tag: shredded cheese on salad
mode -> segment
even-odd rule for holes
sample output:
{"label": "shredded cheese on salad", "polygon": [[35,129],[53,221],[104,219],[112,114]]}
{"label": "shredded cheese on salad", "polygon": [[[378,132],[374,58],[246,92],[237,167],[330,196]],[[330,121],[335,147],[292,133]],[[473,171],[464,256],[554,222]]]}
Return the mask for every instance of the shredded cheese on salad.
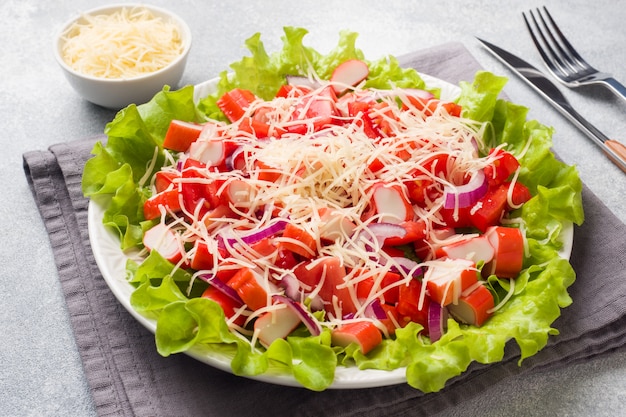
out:
{"label": "shredded cheese on salad", "polygon": [[[285,295],[300,308],[306,327],[338,330],[349,323],[370,322],[387,338],[409,321],[419,321],[434,342],[442,335],[434,329],[431,303],[444,312],[436,325],[444,328],[448,311],[465,323],[479,325],[505,302],[509,295],[496,307],[480,271],[506,270],[508,279],[520,270],[524,254],[523,236],[518,230],[507,250],[515,253],[499,256],[499,238],[488,239],[509,211],[520,206],[516,163],[498,173],[504,151],[496,149],[482,157],[484,125],[463,117],[459,106],[437,100],[426,92],[400,89],[379,90],[354,87],[338,96],[329,92],[333,83],[321,82],[315,87],[296,85],[268,102],[239,89],[226,94],[218,103],[231,120],[227,122],[209,121],[195,130],[197,137],[181,146],[175,128],[168,132],[164,146],[174,148],[160,174],[171,179],[166,188],[154,181],[148,206],[159,209],[147,218],[155,218],[172,233],[167,236],[175,240],[172,256],[178,267],[194,271],[188,292],[201,281],[225,290],[235,302],[226,319],[232,330],[268,346],[276,337],[268,327],[256,326],[262,316],[277,311],[276,297]],[[502,190],[497,214],[486,223],[471,223],[496,191]],[[250,273],[256,293],[231,281],[244,270]],[[474,305],[471,297],[482,290],[490,300]],[[159,250],[162,241],[143,240],[147,248]],[[176,201],[163,204],[162,196],[174,192]],[[480,228],[482,233],[458,232],[458,228]],[[513,273],[496,262],[515,263]]]}

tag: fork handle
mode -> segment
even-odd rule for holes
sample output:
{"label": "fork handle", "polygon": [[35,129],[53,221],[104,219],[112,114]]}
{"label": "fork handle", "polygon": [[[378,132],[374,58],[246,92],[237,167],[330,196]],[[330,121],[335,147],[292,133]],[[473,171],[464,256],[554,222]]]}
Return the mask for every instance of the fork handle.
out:
{"label": "fork handle", "polygon": [[620,82],[613,78],[606,78],[608,79],[604,80],[606,84],[615,94],[619,96],[623,99],[626,100],[626,87],[620,83]]}
{"label": "fork handle", "polygon": [[[610,159],[626,173],[626,167],[625,169],[626,161],[626,146],[619,142],[615,140],[609,139],[604,142],[604,145],[608,148],[614,152],[605,152]],[[617,159],[621,159],[621,164]]]}
{"label": "fork handle", "polygon": [[599,146],[611,161],[626,174],[626,146],[616,140],[610,139],[578,113],[563,96],[564,101],[558,102],[546,95],[545,95],[556,108],[573,123],[595,143]]}

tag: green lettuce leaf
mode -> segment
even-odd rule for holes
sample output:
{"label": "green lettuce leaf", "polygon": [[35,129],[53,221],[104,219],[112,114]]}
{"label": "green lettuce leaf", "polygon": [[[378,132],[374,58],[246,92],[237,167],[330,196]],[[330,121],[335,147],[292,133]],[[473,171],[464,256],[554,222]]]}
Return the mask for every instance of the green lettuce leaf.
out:
{"label": "green lettuce leaf", "polygon": [[178,301],[184,301],[188,299],[180,290],[170,275],[167,275],[161,279],[159,284],[155,286],[151,285],[150,281],[146,281],[142,284],[132,293],[130,298],[131,306],[137,311],[145,314],[152,313],[156,316],[169,304]]}
{"label": "green lettuce leaf", "polygon": [[475,76],[473,83],[461,82],[459,85],[461,89],[461,94],[457,102],[464,108],[463,116],[479,122],[488,122],[493,121],[499,94],[506,83],[507,79],[503,77],[498,77],[486,71],[480,71]]}
{"label": "green lettuce leaf", "polygon": [[[133,104],[121,110],[105,128],[107,143],[97,142],[92,150],[93,157],[86,162],[82,178],[82,191],[86,197],[110,196],[111,200],[104,213],[104,224],[116,231],[120,237],[121,246],[124,250],[141,244],[143,233],[154,224],[145,221],[143,214],[143,204],[150,195],[147,186],[150,178],[163,164],[165,159],[162,146],[170,121],[174,119],[193,121],[201,120],[202,116],[196,109],[193,99],[193,87],[186,87],[176,91],[171,91],[166,87],[147,103],[137,106]],[[147,172],[150,166],[154,167],[151,172]]]}
{"label": "green lettuce leaf", "polygon": [[171,354],[185,352],[193,346],[203,344],[217,344],[221,343],[232,344],[242,343],[236,336],[231,333],[225,321],[223,311],[219,305],[213,301],[205,298],[195,298],[187,301],[177,301],[170,303],[164,307],[157,320],[157,326],[155,334],[157,349],[160,354],[166,357]]}

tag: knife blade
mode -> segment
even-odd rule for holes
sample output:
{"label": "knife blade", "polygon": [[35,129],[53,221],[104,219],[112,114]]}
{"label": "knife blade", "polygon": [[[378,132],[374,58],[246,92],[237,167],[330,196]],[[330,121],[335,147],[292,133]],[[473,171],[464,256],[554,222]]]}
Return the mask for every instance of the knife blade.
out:
{"label": "knife blade", "polygon": [[479,38],[476,38],[487,50],[529,85],[585,134],[597,145],[598,145],[609,158],[614,163],[623,171],[626,173],[626,146],[616,140],[610,139],[578,113],[571,105],[567,99],[555,84],[551,81],[540,71],[526,61],[499,47]]}

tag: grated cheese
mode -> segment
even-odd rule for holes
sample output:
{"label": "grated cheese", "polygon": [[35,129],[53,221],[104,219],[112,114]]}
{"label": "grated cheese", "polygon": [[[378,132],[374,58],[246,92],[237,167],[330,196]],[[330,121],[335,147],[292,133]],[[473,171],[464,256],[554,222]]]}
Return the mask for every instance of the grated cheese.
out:
{"label": "grated cheese", "polygon": [[[241,238],[265,229],[279,217],[310,233],[316,241],[317,255],[307,267],[314,268],[329,257],[337,258],[347,272],[344,282],[336,287],[348,291],[356,310],[352,318],[362,320],[367,306],[391,288],[407,285],[419,267],[427,270],[422,282],[457,274],[460,278],[448,281],[445,293],[452,291],[454,303],[461,296],[460,271],[468,265],[428,259],[407,271],[382,250],[382,245],[368,229],[369,224],[384,218],[382,214],[366,215],[371,208],[372,188],[378,182],[398,185],[406,195],[406,181],[412,179],[432,181],[432,186],[442,194],[444,187],[457,187],[463,184],[468,174],[483,169],[494,162],[490,156],[479,158],[478,149],[483,146],[482,134],[487,127],[472,120],[451,116],[441,107],[428,116],[414,108],[402,109],[393,101],[402,91],[385,95],[379,92],[358,89],[354,93],[364,97],[370,94],[389,106],[369,116],[385,118],[390,131],[375,140],[368,136],[362,123],[340,123],[314,128],[315,120],[303,117],[311,101],[302,96],[291,95],[268,102],[257,100],[245,108],[247,117],[261,113],[270,126],[270,132],[287,132],[289,127],[305,125],[304,133],[283,133],[280,138],[269,137],[261,139],[239,130],[238,121],[231,124],[216,123],[203,131],[197,142],[208,142],[227,138],[241,149],[244,167],[240,170],[198,169],[202,178],[176,178],[173,183],[180,188],[185,183],[203,185],[219,182],[218,197],[227,193],[229,182],[243,179],[250,187],[255,200],[230,208],[235,216],[215,217],[208,213],[200,217],[200,203],[193,212],[167,213],[168,220],[188,242],[205,241],[214,254],[213,273],[226,268],[249,267],[259,272],[269,296],[283,290],[272,285],[294,271],[275,266],[279,244],[273,252],[262,256]],[[414,218],[426,221],[430,244],[438,247],[474,236],[455,234],[439,238],[431,231],[444,223],[439,213],[444,198],[427,196],[425,208],[413,204]],[[329,209],[337,216],[351,223],[354,227],[336,229],[337,239],[329,243],[320,237],[326,221],[320,212]],[[327,314],[321,326],[334,327],[347,321],[338,300],[335,296],[329,303]],[[325,265],[320,281],[312,288],[303,288],[309,300],[317,300],[328,277]],[[357,298],[357,284],[371,277],[374,283],[366,300]],[[445,178],[436,175],[440,167],[428,163],[434,156],[446,156]],[[392,269],[401,275],[401,280],[383,286],[383,276]],[[287,241],[302,244],[295,240],[279,236],[272,239],[276,243]],[[375,160],[383,166],[374,173],[369,167]],[[250,313],[246,320],[251,321],[267,309]],[[424,305],[426,284],[419,298],[419,307]],[[193,247],[183,259],[193,259]],[[242,333],[231,319],[228,326]],[[323,86],[309,94],[314,96],[322,92]],[[268,299],[268,309],[275,308]],[[219,244],[226,250],[217,251]],[[252,345],[258,337],[253,334]]]}
{"label": "grated cheese", "polygon": [[62,57],[70,67],[77,71],[94,77],[112,79],[127,79],[136,77],[162,69],[178,57],[183,52],[183,44],[180,29],[175,23],[156,16],[148,9],[141,7],[131,7],[109,14],[83,15],[82,19],[72,24],[63,35],[64,43],[62,49]]}

